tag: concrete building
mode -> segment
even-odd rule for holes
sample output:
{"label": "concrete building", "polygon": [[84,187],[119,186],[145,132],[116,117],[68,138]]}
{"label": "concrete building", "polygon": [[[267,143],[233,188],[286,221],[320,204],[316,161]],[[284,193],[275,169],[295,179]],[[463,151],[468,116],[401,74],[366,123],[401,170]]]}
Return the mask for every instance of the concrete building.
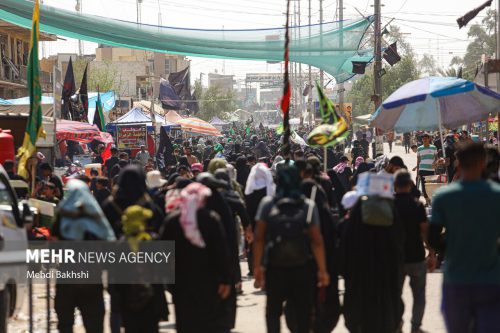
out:
{"label": "concrete building", "polygon": [[223,89],[221,90],[228,91],[233,91],[235,82],[234,77],[234,75],[226,75],[215,73],[209,73],[208,76],[208,87],[218,86]]}
{"label": "concrete building", "polygon": [[[31,30],[20,27],[1,20],[0,21],[0,98],[9,99],[27,96],[27,64],[28,60],[31,35]],[[53,86],[50,72],[40,70],[40,84],[44,93],[52,92]],[[56,36],[40,32],[40,41],[56,41]]]}
{"label": "concrete building", "polygon": [[159,82],[160,78],[167,79],[170,73],[179,71],[189,66],[189,62],[185,56],[160,53],[141,50],[113,47],[104,45],[100,45],[96,50],[96,57],[92,65],[97,67],[110,65],[117,71],[116,82],[120,89],[119,95],[134,97],[141,99],[149,98],[151,93],[150,88],[150,76],[153,76],[154,95],[157,96],[159,89]]}

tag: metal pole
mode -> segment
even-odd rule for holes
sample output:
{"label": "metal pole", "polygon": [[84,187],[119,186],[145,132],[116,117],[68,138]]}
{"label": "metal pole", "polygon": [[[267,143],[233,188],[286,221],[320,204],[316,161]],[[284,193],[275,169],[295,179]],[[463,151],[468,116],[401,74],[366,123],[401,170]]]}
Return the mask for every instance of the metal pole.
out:
{"label": "metal pole", "polygon": [[[382,85],[380,73],[382,68],[381,41],[381,0],[374,0],[374,8],[375,22],[374,26],[375,48],[374,76],[374,89],[376,97],[375,100],[375,110],[378,109],[382,102]],[[375,155],[382,154],[384,153],[383,144],[383,137],[380,130],[376,128],[376,134],[375,139],[376,149]]]}
{"label": "metal pole", "polygon": [[[322,50],[323,44],[323,34],[322,36],[323,29],[323,25],[322,27],[323,21],[323,0],[319,0],[320,10],[320,47]],[[324,88],[324,73],[322,69],[320,72],[320,83],[322,88]]]}
{"label": "metal pole", "polygon": [[[312,126],[314,117],[314,113],[312,105],[313,89],[312,82],[312,78],[311,65],[308,65],[308,74],[309,86],[308,101],[309,121],[311,126]],[[309,40],[308,38],[309,44],[309,51],[311,47],[311,0],[308,0],[308,25],[309,25],[308,30]]]}
{"label": "metal pole", "polygon": [[[303,121],[304,101],[303,91],[304,85],[303,87],[302,67],[302,63],[298,64],[299,79],[298,92],[297,96],[301,99],[299,101],[300,113],[301,125],[303,125]],[[298,30],[298,40],[300,44],[301,42],[301,9],[300,2],[299,0],[297,7],[298,5]]]}
{"label": "metal pole", "polygon": [[[339,6],[339,18],[338,16],[340,30],[341,32],[339,42],[340,49],[342,50],[343,46],[343,17],[343,0],[339,0],[338,2]],[[343,113],[344,109],[344,84],[343,82],[338,84],[338,91],[339,91],[338,95],[340,108]]]}
{"label": "metal pole", "polygon": [[[82,5],[82,0],[76,0],[76,8],[75,6],[76,11],[80,14],[82,14],[82,9],[83,3]],[[83,56],[84,51],[83,50],[83,41],[80,39],[78,39],[78,44],[79,56]]]}

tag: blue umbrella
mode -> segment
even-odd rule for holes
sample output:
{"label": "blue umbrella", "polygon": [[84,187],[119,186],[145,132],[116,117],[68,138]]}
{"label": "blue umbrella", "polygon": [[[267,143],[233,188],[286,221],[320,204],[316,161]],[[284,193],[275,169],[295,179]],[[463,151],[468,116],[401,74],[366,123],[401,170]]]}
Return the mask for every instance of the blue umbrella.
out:
{"label": "blue umbrella", "polygon": [[395,130],[399,132],[404,132],[416,130],[442,130],[442,128],[455,128],[462,125],[487,119],[489,113],[500,113],[500,94],[484,87],[463,79],[452,77],[428,77],[406,83],[387,98],[373,115],[371,119],[370,126],[385,130]]}

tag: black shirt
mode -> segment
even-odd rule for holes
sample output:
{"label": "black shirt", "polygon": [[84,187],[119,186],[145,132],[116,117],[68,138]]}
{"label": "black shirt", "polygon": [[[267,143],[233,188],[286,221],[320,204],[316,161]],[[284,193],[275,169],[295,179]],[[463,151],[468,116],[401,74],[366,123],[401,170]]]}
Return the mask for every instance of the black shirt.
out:
{"label": "black shirt", "polygon": [[395,195],[395,199],[394,203],[405,231],[405,240],[404,244],[405,254],[405,263],[415,263],[424,261],[425,257],[425,251],[420,229],[420,224],[427,221],[426,212],[423,204],[418,201],[409,193],[400,193]]}
{"label": "black shirt", "polygon": [[107,172],[108,178],[114,165],[118,163],[119,162],[119,158],[115,156],[112,156],[107,160],[105,164]]}

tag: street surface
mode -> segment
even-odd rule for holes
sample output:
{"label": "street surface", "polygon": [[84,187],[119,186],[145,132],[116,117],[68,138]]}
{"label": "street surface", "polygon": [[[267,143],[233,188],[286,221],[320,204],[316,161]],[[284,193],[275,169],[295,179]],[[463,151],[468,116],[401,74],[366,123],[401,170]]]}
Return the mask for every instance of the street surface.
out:
{"label": "street surface", "polygon": [[[244,294],[238,297],[238,310],[236,327],[232,332],[245,333],[262,333],[266,331],[265,320],[265,294],[253,287],[253,280],[244,278],[243,285]],[[427,304],[422,328],[430,333],[442,333],[446,332],[440,309],[442,273],[432,273],[427,275]],[[37,284],[34,288],[34,333],[42,333],[47,332],[46,327],[45,286]],[[26,299],[23,311],[14,319],[10,323],[9,328],[12,333],[28,332],[28,308]],[[404,328],[403,332],[410,332],[411,307],[412,303],[411,290],[406,280],[403,297],[405,303]],[[388,156],[397,155],[401,156],[410,170],[416,165],[416,153],[405,154],[402,146],[393,145],[393,153]],[[169,322],[160,322],[160,333],[175,333],[174,317],[172,314]],[[107,313],[105,320],[105,332],[109,333],[109,297],[106,293],[105,297]],[[75,317],[75,333],[84,333],[81,319],[77,313]],[[341,317],[334,333],[348,333]],[[51,316],[51,332],[56,332],[57,319],[53,310]],[[247,272],[247,262],[241,262],[243,277]],[[282,332],[288,332],[285,325],[283,321]],[[171,315],[174,310],[169,297]],[[341,296],[343,292],[342,280],[340,281]],[[388,146],[385,144],[385,152],[388,153]]]}

